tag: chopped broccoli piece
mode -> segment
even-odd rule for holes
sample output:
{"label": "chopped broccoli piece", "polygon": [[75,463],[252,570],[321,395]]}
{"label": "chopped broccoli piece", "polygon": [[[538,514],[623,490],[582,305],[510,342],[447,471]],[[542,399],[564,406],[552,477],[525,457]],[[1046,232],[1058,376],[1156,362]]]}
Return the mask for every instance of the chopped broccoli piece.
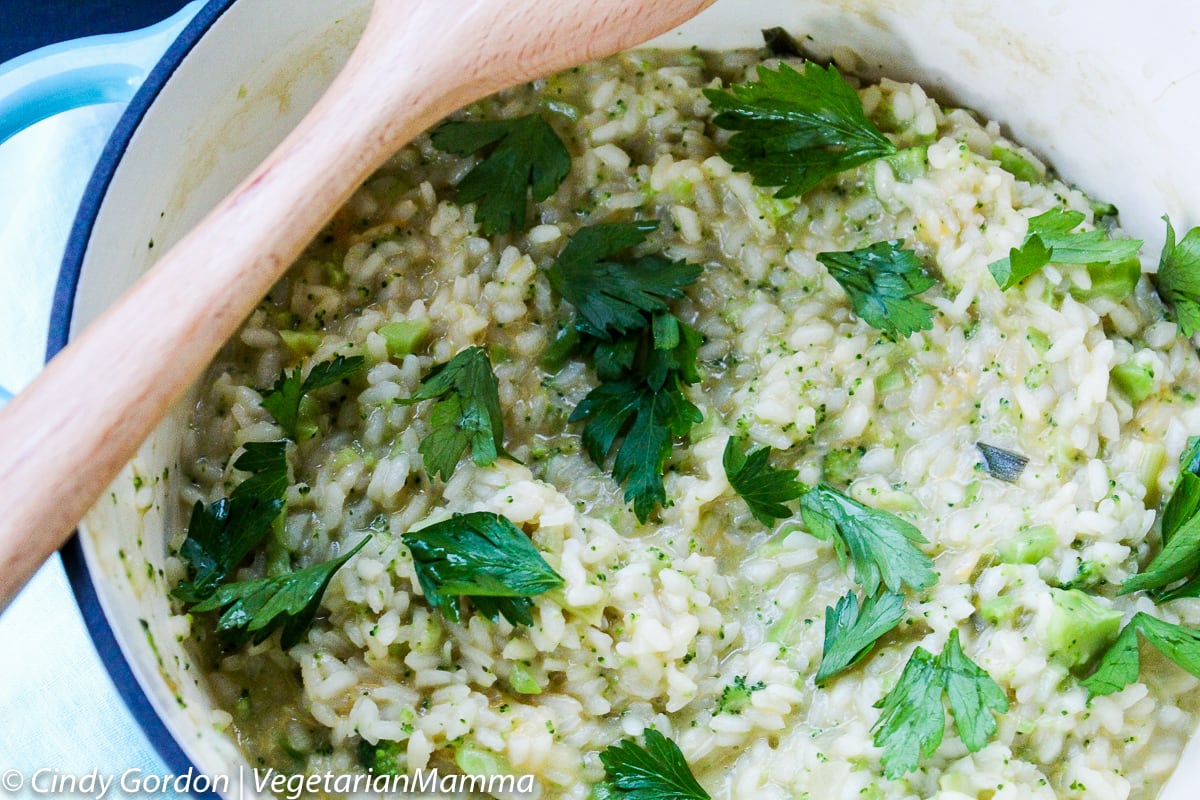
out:
{"label": "chopped broccoli piece", "polygon": [[364,739],[359,742],[357,754],[359,763],[363,768],[372,771],[376,774],[395,775],[405,774],[406,768],[406,749],[401,742],[382,740],[373,745]]}
{"label": "chopped broccoli piece", "polygon": [[1001,542],[997,548],[997,556],[1003,563],[1018,564],[1035,564],[1043,558],[1050,556],[1057,547],[1057,535],[1053,527],[1046,525],[1037,525],[1018,532],[1016,536]]}
{"label": "chopped broccoli piece", "polygon": [[1111,370],[1110,376],[1113,383],[1135,406],[1154,393],[1154,372],[1152,366],[1132,361],[1127,361],[1116,366]]}
{"label": "chopped broccoli piece", "polygon": [[991,151],[991,158],[999,162],[1001,168],[1013,175],[1017,179],[1033,184],[1042,183],[1045,178],[1045,169],[1017,150],[994,144]]}
{"label": "chopped broccoli piece", "polygon": [[984,620],[993,625],[998,625],[1015,620],[1019,607],[1011,597],[999,596],[980,604],[980,614]]}
{"label": "chopped broccoli piece", "polygon": [[847,486],[857,475],[859,462],[865,453],[865,447],[860,446],[828,451],[822,462],[822,476],[825,481],[834,486]]}
{"label": "chopped broccoli piece", "polygon": [[279,335],[285,346],[295,354],[303,356],[312,355],[322,343],[323,334],[316,332],[303,332],[287,330],[280,330]]}
{"label": "chopped broccoli piece", "polygon": [[754,692],[765,688],[765,684],[761,681],[751,685],[747,684],[745,676],[736,676],[731,684],[725,687],[718,699],[714,715],[725,714],[738,715],[750,704],[751,697]]}
{"label": "chopped broccoli piece", "polygon": [[514,661],[511,665],[508,680],[510,685],[514,691],[520,694],[531,695],[541,694],[543,690],[532,670],[519,661]]}
{"label": "chopped broccoli piece", "polygon": [[914,179],[926,175],[928,163],[927,156],[928,148],[925,144],[901,150],[894,154],[883,159],[891,168],[897,180],[904,183],[911,183]]}
{"label": "chopped broccoli piece", "polygon": [[409,319],[387,324],[378,329],[379,334],[384,337],[390,358],[401,358],[415,352],[425,340],[430,328],[429,319]]}
{"label": "chopped broccoli piece", "polygon": [[455,749],[455,763],[465,775],[480,775],[487,776],[512,774],[513,768],[504,757],[492,751],[483,748],[471,743],[461,743]]}
{"label": "chopped broccoli piece", "polygon": [[1104,263],[1088,264],[1086,268],[1091,282],[1091,287],[1087,290],[1077,287],[1071,287],[1071,294],[1075,299],[1083,301],[1100,297],[1107,298],[1116,302],[1121,302],[1133,292],[1141,276],[1141,262],[1135,258],[1117,263]]}
{"label": "chopped broccoli piece", "polygon": [[1066,590],[1051,588],[1052,603],[1045,626],[1045,641],[1048,648],[1048,658],[1070,668],[1084,666],[1104,650],[1116,639],[1121,627],[1121,613],[1095,597],[1076,589]]}

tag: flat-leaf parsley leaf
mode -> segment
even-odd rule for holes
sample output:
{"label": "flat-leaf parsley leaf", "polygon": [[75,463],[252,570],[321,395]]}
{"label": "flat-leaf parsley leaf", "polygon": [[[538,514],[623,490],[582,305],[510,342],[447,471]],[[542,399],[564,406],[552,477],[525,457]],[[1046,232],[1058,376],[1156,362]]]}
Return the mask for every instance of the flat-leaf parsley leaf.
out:
{"label": "flat-leaf parsley leaf", "polygon": [[582,228],[572,237],[548,271],[548,278],[554,289],[573,305],[591,335],[608,340],[612,333],[622,334],[645,327],[645,312],[667,311],[667,301],[682,296],[682,288],[693,283],[702,271],[701,267],[682,261],[672,261],[660,255],[648,255],[626,259],[613,259],[615,255],[645,241],[647,234],[657,227],[656,221],[599,224]]}
{"label": "flat-leaf parsley leaf", "polygon": [[1168,227],[1155,284],[1161,297],[1172,309],[1176,320],[1183,334],[1190,337],[1200,329],[1200,227],[1192,228],[1177,244],[1175,232],[1168,217],[1163,217]]}
{"label": "flat-leaf parsley leaf", "polygon": [[601,383],[573,410],[569,422],[586,421],[582,442],[593,461],[602,468],[615,450],[612,475],[625,489],[625,501],[632,501],[637,518],[644,523],[656,507],[666,502],[663,472],[675,440],[703,419],[699,409],[683,394],[683,387],[699,381],[696,359],[702,336],[668,309],[667,301],[681,297],[683,288],[696,280],[702,268],[652,254],[624,262],[611,260],[614,255],[642,242],[657,222],[601,224],[584,228],[574,235],[548,273],[552,285],[575,309],[577,318],[548,352],[544,362],[561,365],[572,351],[589,358]]}
{"label": "flat-leaf parsley leaf", "polygon": [[1105,653],[1093,674],[1081,682],[1091,696],[1107,695],[1120,690],[1138,679],[1140,668],[1138,632],[1166,657],[1194,676],[1200,677],[1200,632],[1164,621],[1143,612],[1137,612]]}
{"label": "flat-leaf parsley leaf", "polygon": [[645,747],[638,745],[635,740],[627,738],[606,748],[599,756],[606,773],[604,785],[609,791],[608,797],[623,800],[711,800],[710,796],[696,780],[677,745],[655,730],[649,728],[644,731]]}
{"label": "flat-leaf parsley leaf", "polygon": [[236,469],[250,472],[251,476],[236,487],[227,498],[222,498],[207,506],[198,501],[193,508],[186,537],[179,554],[190,564],[191,579],[180,583],[172,593],[186,602],[197,602],[211,595],[225,578],[267,535],[283,508],[288,479],[286,441],[264,443],[249,442],[233,465]]}
{"label": "flat-leaf parsley leaf", "polygon": [[731,437],[727,440],[722,459],[725,472],[731,486],[745,501],[754,517],[769,528],[778,519],[784,519],[792,516],[792,512],[785,504],[798,498],[804,493],[805,487],[796,480],[798,470],[782,470],[771,466],[768,461],[773,447],[762,447],[746,453],[746,440],[736,437]]}
{"label": "flat-leaf parsley leaf", "polygon": [[458,183],[458,204],[478,202],[476,217],[487,235],[511,231],[525,226],[527,215],[527,196],[531,191],[534,201],[542,201],[551,196],[569,173],[571,161],[570,153],[550,124],[538,113],[513,119],[446,122],[431,134],[432,145],[443,151],[463,156],[491,147],[491,151]]}
{"label": "flat-leaf parsley leaf", "polygon": [[632,501],[638,521],[645,522],[656,507],[665,503],[664,468],[676,438],[681,437],[704,418],[699,409],[684,395],[683,386],[698,379],[695,363],[700,334],[665,311],[650,321],[647,327],[613,343],[591,342],[601,384],[589,392],[570,416],[569,422],[586,421],[582,441],[591,459],[601,467],[616,449],[612,470],[614,478],[625,487],[625,500]]}
{"label": "flat-leaf parsley leaf", "polygon": [[499,402],[498,383],[488,356],[483,347],[471,346],[460,352],[449,361],[434,367],[423,379],[419,389],[412,397],[397,401],[405,405],[432,399],[437,400],[430,412],[431,433],[423,439],[419,447],[428,473],[448,480],[465,452],[470,447],[475,465],[488,466],[499,456],[508,456],[503,446],[503,413]]}
{"label": "flat-leaf parsley leaf", "polygon": [[334,574],[367,543],[369,536],[338,558],[284,575],[228,584],[220,587],[207,599],[192,608],[195,613],[225,609],[217,622],[217,632],[238,643],[251,640],[255,643],[263,642],[275,629],[282,628],[281,645],[285,650],[299,643],[314,619],[325,591]]}
{"label": "flat-leaf parsley leaf", "polygon": [[822,482],[801,497],[801,514],[805,525],[814,536],[833,542],[839,560],[844,566],[848,555],[854,566],[854,578],[870,596],[878,591],[881,582],[893,591],[900,592],[906,585],[918,590],[931,586],[937,581],[932,559],[915,545],[927,542],[917,528],[894,515],[864,505]]}
{"label": "flat-leaf parsley leaf", "polygon": [[925,273],[915,252],[901,248],[901,240],[890,240],[875,243],[854,251],[818,253],[817,257],[847,293],[855,313],[868,324],[895,337],[905,337],[916,331],[930,329],[935,308],[914,297],[937,283]]}
{"label": "flat-leaf parsley leaf", "polygon": [[1126,579],[1120,588],[1120,594],[1141,590],[1151,591],[1159,602],[1200,595],[1200,437],[1190,437],[1180,459],[1180,471],[1171,496],[1163,510],[1161,517],[1162,548],[1144,569]]}
{"label": "flat-leaf parsley leaf", "polygon": [[276,420],[291,440],[298,441],[298,426],[301,403],[305,395],[324,387],[335,384],[356,374],[363,368],[365,361],[361,356],[339,357],[317,364],[310,371],[307,377],[301,380],[301,370],[298,366],[290,372],[283,371],[270,391],[263,395],[262,405]]}
{"label": "flat-leaf parsley leaf", "polygon": [[880,717],[873,728],[875,745],[884,749],[882,760],[885,775],[895,780],[916,768],[922,758],[931,756],[942,742],[946,716],[941,695],[946,694],[960,739],[970,752],[978,752],[996,732],[997,724],[993,712],[1003,713],[1008,710],[1008,700],[1003,690],[986,672],[967,657],[959,644],[958,631],[954,630],[941,654],[936,657],[919,646],[914,650],[897,684],[876,706],[882,709]]}
{"label": "flat-leaf parsley leaf", "polygon": [[1143,240],[1126,238],[1110,239],[1104,230],[1073,232],[1085,219],[1083,212],[1054,208],[1030,219],[1025,240],[1020,248],[1012,248],[1009,257],[992,262],[988,267],[1001,289],[1007,289],[1019,283],[1049,263],[1084,265],[1108,264],[1117,265],[1137,259]]}
{"label": "flat-leaf parsley leaf", "polygon": [[863,600],[861,607],[855,594],[851,591],[841,598],[835,607],[826,607],[823,655],[815,679],[819,687],[836,674],[855,665],[868,655],[878,639],[896,627],[904,616],[903,595],[894,592],[884,591]]}
{"label": "flat-leaf parsley leaf", "polygon": [[403,542],[411,551],[418,580],[428,602],[451,620],[459,620],[459,597],[470,597],[476,609],[495,622],[501,614],[512,624],[532,625],[532,597],[563,585],[563,579],[546,562],[526,534],[505,517],[489,512],[454,514],[451,518],[403,534]]}
{"label": "flat-leaf parsley leaf", "polygon": [[774,196],[781,198],[802,195],[829,177],[865,162],[897,152],[894,144],[866,117],[858,94],[832,65],[826,68],[807,62],[802,73],[783,63],[776,72],[760,65],[757,80],[732,86],[728,92],[709,88],[703,92],[713,105],[715,126],[735,132],[721,154],[736,170],[750,173],[757,185],[780,187]]}

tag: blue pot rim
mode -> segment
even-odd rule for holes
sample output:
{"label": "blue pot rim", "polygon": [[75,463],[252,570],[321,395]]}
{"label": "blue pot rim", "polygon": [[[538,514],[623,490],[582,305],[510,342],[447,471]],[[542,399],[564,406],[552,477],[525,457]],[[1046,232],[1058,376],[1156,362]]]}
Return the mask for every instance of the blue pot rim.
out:
{"label": "blue pot rim", "polygon": [[[97,217],[115,173],[141,121],[184,59],[236,0],[210,0],[196,14],[150,72],[130,102],[106,144],[88,183],[71,229],[55,290],[48,331],[46,358],[47,362],[67,344],[82,265]],[[115,687],[152,746],[174,774],[183,774],[196,768],[159,717],[131,669],[101,608],[95,584],[88,570],[79,538],[74,535],[61,550],[62,560],[77,603],[95,647]],[[195,793],[198,798],[220,798],[216,793]]]}

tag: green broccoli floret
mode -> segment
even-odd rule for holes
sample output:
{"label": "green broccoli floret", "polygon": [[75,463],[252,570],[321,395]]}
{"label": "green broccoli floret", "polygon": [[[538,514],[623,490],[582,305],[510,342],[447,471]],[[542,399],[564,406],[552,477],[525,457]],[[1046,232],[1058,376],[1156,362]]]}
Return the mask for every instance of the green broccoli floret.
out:
{"label": "green broccoli floret", "polygon": [[385,740],[380,740],[377,744],[372,744],[365,740],[360,740],[357,753],[359,764],[364,768],[377,774],[394,775],[400,775],[405,773],[405,748],[400,742]]}
{"label": "green broccoli floret", "polygon": [[761,681],[751,685],[747,684],[745,676],[736,676],[731,684],[724,688],[717,702],[717,706],[714,715],[725,714],[739,715],[749,704],[751,696],[754,692],[765,688],[765,683]]}
{"label": "green broccoli floret", "polygon": [[867,450],[862,446],[838,449],[829,451],[825,456],[822,463],[822,477],[828,483],[836,487],[845,487],[857,476],[859,462]]}

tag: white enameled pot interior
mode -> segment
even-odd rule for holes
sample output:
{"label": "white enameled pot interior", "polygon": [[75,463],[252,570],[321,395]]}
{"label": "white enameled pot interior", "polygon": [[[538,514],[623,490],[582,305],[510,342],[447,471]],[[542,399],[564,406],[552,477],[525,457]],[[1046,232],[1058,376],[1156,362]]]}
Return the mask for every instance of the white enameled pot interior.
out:
{"label": "white enameled pot interior", "polygon": [[[1162,240],[1164,212],[1183,230],[1200,221],[1200,161],[1190,124],[1200,95],[1200,73],[1189,55],[1200,51],[1200,13],[1184,0],[1163,1],[1151,9],[1119,0],[1048,4],[1041,0],[842,0],[722,0],[692,23],[655,41],[662,46],[758,46],[762,27],[784,26],[816,56],[831,57],[846,71],[918,80],[942,100],[976,109],[1049,161],[1067,180],[1120,207],[1124,227],[1154,250]],[[246,174],[302,116],[343,62],[365,21],[368,0],[240,0],[222,15],[177,69],[141,121],[104,196],[84,257],[72,324],[74,331],[87,324]],[[165,554],[166,527],[182,524],[174,496],[178,441],[188,411],[184,403],[158,430],[81,527],[81,545],[105,614],[141,685],[169,729],[199,770],[210,775],[235,773],[242,758],[229,738],[215,727],[204,683],[173,630],[161,568]],[[1197,770],[1193,743],[1163,798],[1182,798]],[[146,358],[170,358],[146,343]]]}

